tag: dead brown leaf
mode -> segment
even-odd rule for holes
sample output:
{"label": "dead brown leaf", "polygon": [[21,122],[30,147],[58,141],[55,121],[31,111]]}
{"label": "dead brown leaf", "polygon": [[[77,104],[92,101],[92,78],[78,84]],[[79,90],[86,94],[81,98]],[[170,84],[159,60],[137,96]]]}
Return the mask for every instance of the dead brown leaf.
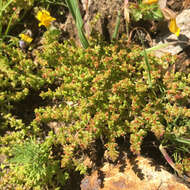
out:
{"label": "dead brown leaf", "polygon": [[169,20],[177,18],[176,17],[176,13],[170,9],[166,7],[165,8],[161,8],[161,10],[166,20]]}

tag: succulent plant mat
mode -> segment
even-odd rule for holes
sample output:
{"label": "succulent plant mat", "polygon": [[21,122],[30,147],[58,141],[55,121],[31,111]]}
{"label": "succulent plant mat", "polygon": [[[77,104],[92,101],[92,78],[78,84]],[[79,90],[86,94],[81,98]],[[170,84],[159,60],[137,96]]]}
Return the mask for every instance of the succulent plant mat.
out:
{"label": "succulent plant mat", "polygon": [[93,190],[138,190],[142,189],[151,190],[186,190],[190,188],[190,60],[190,24],[190,0],[104,0],[100,1],[94,0],[51,0],[0,0],[0,189],[5,190]]}

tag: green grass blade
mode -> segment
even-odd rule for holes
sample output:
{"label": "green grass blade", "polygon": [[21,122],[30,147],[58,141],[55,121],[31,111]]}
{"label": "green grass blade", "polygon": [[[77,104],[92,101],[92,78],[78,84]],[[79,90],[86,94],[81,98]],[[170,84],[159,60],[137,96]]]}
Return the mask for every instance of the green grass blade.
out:
{"label": "green grass blade", "polygon": [[176,141],[182,143],[189,145],[190,145],[190,139],[182,138],[176,138]]}
{"label": "green grass blade", "polygon": [[16,15],[16,12],[14,12],[11,17],[9,21],[8,25],[4,34],[4,36],[7,36],[8,33],[12,22],[13,17]]}
{"label": "green grass blade", "polygon": [[141,41],[143,49],[142,53],[144,57],[147,70],[148,74],[148,81],[149,87],[152,87],[151,74],[151,68],[149,63],[147,54],[145,49],[144,42],[141,36],[137,30],[137,33],[139,37],[139,38]]}
{"label": "green grass blade", "polygon": [[12,0],[8,1],[5,5],[2,5],[2,1],[1,4],[0,15],[2,15],[2,13],[5,9],[6,11],[6,8],[14,1]]}
{"label": "green grass blade", "polygon": [[81,43],[83,47],[83,48],[87,48],[89,45],[89,44],[83,30],[83,22],[81,14],[78,6],[78,2],[75,0],[66,0],[67,5],[75,21],[79,37]]}
{"label": "green grass blade", "polygon": [[76,24],[79,36],[80,41],[82,45],[85,49],[89,46],[89,44],[84,33],[83,28],[83,22],[80,12],[79,8],[77,6],[76,13]]}
{"label": "green grass blade", "polygon": [[143,45],[143,51],[145,62],[147,68],[148,76],[148,83],[150,87],[152,87],[151,76],[151,68],[149,63],[147,54]]}
{"label": "green grass blade", "polygon": [[[169,44],[167,43],[165,44],[159,44],[150,48],[146,49],[145,48],[146,53],[150,53],[150,52],[158,50],[169,46]],[[144,50],[139,54],[143,55]]]}
{"label": "green grass blade", "polygon": [[112,38],[113,40],[117,38],[119,28],[120,24],[120,20],[121,14],[119,10],[117,17],[116,24],[113,35],[112,34]]}
{"label": "green grass blade", "polygon": [[[14,1],[12,0],[10,0],[6,3],[4,5],[2,0],[0,0],[0,20],[3,20],[2,19],[3,10],[4,12],[8,6]],[[2,37],[2,22],[0,21],[0,37]]]}
{"label": "green grass blade", "polygon": [[76,21],[76,17],[74,4],[72,0],[66,0],[66,3],[75,21]]}

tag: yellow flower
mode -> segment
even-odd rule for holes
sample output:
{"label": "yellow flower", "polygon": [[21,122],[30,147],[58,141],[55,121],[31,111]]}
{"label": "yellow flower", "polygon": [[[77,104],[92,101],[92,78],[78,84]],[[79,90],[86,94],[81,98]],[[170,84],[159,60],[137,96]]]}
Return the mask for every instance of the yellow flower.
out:
{"label": "yellow flower", "polygon": [[176,19],[174,18],[170,20],[169,27],[170,32],[174,33],[176,36],[179,36],[180,32],[180,28],[178,27],[176,23]]}
{"label": "yellow flower", "polygon": [[142,3],[145,4],[150,4],[157,3],[159,1],[157,0],[143,0]]}
{"label": "yellow flower", "polygon": [[18,36],[22,39],[20,40],[23,40],[24,42],[31,43],[33,39],[29,36],[25,34],[21,33],[23,34],[21,34]]}
{"label": "yellow flower", "polygon": [[50,26],[52,21],[57,20],[55,18],[51,17],[50,13],[49,12],[45,10],[40,10],[42,11],[38,11],[36,18],[40,21],[39,26],[43,25],[47,28]]}

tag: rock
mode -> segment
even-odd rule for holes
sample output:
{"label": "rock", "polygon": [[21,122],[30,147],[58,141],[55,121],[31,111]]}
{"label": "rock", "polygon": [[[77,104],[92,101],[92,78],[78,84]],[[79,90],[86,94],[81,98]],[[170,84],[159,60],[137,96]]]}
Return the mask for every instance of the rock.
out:
{"label": "rock", "polygon": [[82,180],[81,185],[81,190],[190,190],[181,180],[174,176],[164,169],[153,164],[152,160],[140,156],[136,157],[138,158],[132,160],[127,158],[124,163],[115,165],[109,163],[105,163],[105,165],[99,170],[93,172],[91,176],[87,176]]}
{"label": "rock", "polygon": [[190,33],[190,9],[186,9],[188,10],[183,10],[176,18],[176,20],[177,24],[180,29],[180,34],[178,38],[175,34],[173,34],[168,31],[169,32],[165,35],[160,37],[155,40],[154,45],[161,44],[165,44],[169,43],[172,44],[164,48],[158,49],[160,50],[155,51],[155,55],[160,56],[161,56],[166,53],[170,53],[173,55],[175,55],[182,51],[183,49],[189,45]]}
{"label": "rock", "polygon": [[[99,1],[95,0],[82,0],[80,6],[81,13],[83,18],[85,34],[88,36],[91,34],[93,28],[104,36],[108,41],[110,40],[115,28],[117,17],[118,11],[120,10],[122,15],[123,13],[122,9],[123,5],[123,1],[117,0],[108,0],[110,1],[104,0]],[[76,40],[77,32],[76,27],[72,17],[70,13],[65,23],[65,25],[64,30],[69,34],[71,38],[75,38]],[[121,16],[119,31],[120,34],[124,32],[125,30],[125,26],[123,16]],[[99,17],[95,23],[95,26],[91,23],[96,20],[97,15],[99,15]]]}

